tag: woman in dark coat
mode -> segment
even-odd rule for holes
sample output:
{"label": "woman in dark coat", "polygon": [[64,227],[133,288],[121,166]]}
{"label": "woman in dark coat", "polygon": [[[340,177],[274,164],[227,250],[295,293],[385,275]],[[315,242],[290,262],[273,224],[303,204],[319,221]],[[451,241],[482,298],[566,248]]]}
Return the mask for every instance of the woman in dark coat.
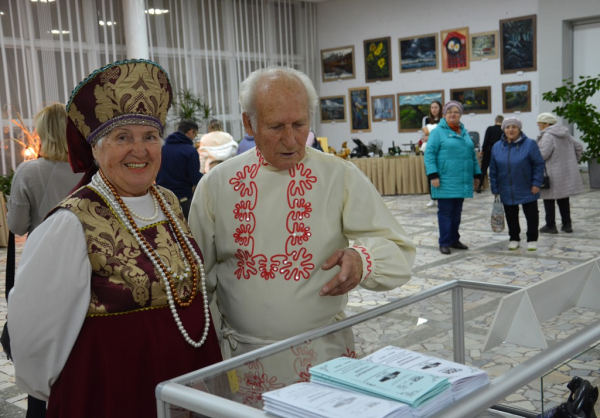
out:
{"label": "woman in dark coat", "polygon": [[503,135],[500,141],[493,146],[490,167],[490,176],[491,190],[494,195],[499,195],[503,204],[510,238],[509,250],[515,250],[520,247],[519,205],[521,205],[527,221],[527,232],[528,252],[537,250],[539,215],[537,202],[544,175],[544,161],[536,142],[522,133],[522,122],[517,118],[505,118],[502,124]]}

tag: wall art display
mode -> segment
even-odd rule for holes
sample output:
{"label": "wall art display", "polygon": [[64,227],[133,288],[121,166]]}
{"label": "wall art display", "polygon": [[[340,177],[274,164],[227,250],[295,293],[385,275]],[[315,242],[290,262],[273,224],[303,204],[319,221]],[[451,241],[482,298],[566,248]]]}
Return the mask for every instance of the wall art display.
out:
{"label": "wall art display", "polygon": [[320,98],[320,109],[321,123],[346,122],[345,96],[332,96],[330,97],[324,97]]}
{"label": "wall art display", "polygon": [[501,74],[513,73],[521,71],[537,71],[537,65],[536,14],[522,17],[500,20],[500,35],[501,45],[500,49],[501,59]]}
{"label": "wall art display", "polygon": [[499,56],[499,49],[498,47],[499,31],[491,31],[489,32],[485,32],[473,34],[470,35],[470,60],[475,61],[487,59],[497,59]]}
{"label": "wall art display", "polygon": [[392,79],[391,68],[391,40],[390,36],[385,38],[373,39],[364,41],[365,70],[366,82],[386,81]]}
{"label": "wall art display", "polygon": [[395,111],[395,101],[394,95],[384,95],[382,96],[372,96],[371,100],[372,104],[373,122],[379,122],[385,120],[389,120],[391,121],[396,120]]}
{"label": "wall art display", "polygon": [[360,88],[353,88],[349,89],[349,104],[351,119],[351,133],[364,132],[371,132],[370,114],[369,87],[362,87]]}
{"label": "wall art display", "polygon": [[469,59],[469,31],[467,27],[454,29],[441,32],[442,66],[442,72],[451,72],[455,70],[466,70],[470,68]]}
{"label": "wall art display", "polygon": [[415,37],[399,38],[400,60],[400,72],[409,72],[413,71],[439,69],[438,52],[438,40],[439,34],[435,33]]}
{"label": "wall art display", "polygon": [[398,110],[399,132],[418,132],[422,127],[424,118],[428,115],[430,104],[436,100],[444,104],[444,90],[438,91],[431,91],[404,93],[397,94]]}
{"label": "wall art display", "polygon": [[354,46],[345,47],[321,50],[322,78],[322,82],[326,82],[340,80],[352,79],[356,78],[355,69]]}
{"label": "wall art display", "polygon": [[526,112],[531,112],[531,81],[523,81],[525,82],[502,83],[503,101],[503,113]]}
{"label": "wall art display", "polygon": [[460,102],[463,106],[465,114],[475,113],[473,114],[491,113],[491,89],[490,85],[485,87],[480,87],[457,89],[450,89],[450,99]]}

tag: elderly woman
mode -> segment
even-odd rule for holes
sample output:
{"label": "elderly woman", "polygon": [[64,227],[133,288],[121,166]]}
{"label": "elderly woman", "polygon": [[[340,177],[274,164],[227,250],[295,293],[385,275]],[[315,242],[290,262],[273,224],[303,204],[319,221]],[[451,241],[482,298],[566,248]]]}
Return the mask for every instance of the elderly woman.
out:
{"label": "elderly woman", "polygon": [[32,234],[25,245],[9,307],[9,318],[17,384],[29,394],[48,401],[47,417],[156,417],[155,386],[160,382],[222,360],[209,314],[201,255],[172,193],[153,184],[161,162],[161,136],[173,93],[168,76],[157,64],[144,60],[129,60],[114,63],[95,71],[75,89],[67,106],[69,118],[67,129],[71,162],[74,172],[87,171],[82,182],[90,181],[66,198]]}
{"label": "elderly woman", "polygon": [[491,190],[494,195],[499,195],[504,207],[509,236],[510,237],[509,250],[515,250],[520,247],[519,205],[521,205],[527,221],[527,230],[528,252],[537,250],[539,216],[537,202],[544,175],[544,161],[536,142],[522,133],[522,122],[517,118],[504,118],[501,127],[504,133],[499,141],[493,146],[490,164],[490,176]]}
{"label": "elderly woman", "polygon": [[464,199],[473,197],[473,191],[479,184],[481,172],[479,167],[473,142],[464,126],[460,121],[463,110],[462,104],[455,101],[449,101],[443,108],[442,112],[443,116],[436,128],[430,133],[425,154],[426,173],[431,181],[431,197],[438,200],[439,248],[441,253],[446,255],[451,254],[450,248],[461,250],[469,249],[460,240],[459,228],[461,220],[461,215]]}
{"label": "elderly woman", "polygon": [[583,184],[578,165],[582,155],[583,149],[582,144],[570,135],[567,128],[556,124],[558,119],[551,113],[543,113],[538,116],[537,121],[540,132],[536,140],[546,166],[546,172],[550,179],[550,188],[541,190],[540,195],[543,200],[545,211],[545,226],[541,227],[540,232],[554,234],[558,233],[555,220],[555,202],[559,209],[562,223],[561,231],[568,233],[573,233],[570,211],[569,197],[583,191]]}

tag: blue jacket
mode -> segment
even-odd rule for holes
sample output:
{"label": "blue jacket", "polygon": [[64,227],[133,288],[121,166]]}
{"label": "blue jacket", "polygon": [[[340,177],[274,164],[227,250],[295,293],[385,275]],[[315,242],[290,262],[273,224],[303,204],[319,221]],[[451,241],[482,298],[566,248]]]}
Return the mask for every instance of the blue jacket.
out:
{"label": "blue jacket", "polygon": [[200,169],[199,155],[192,142],[184,133],[177,131],[168,136],[162,148],[162,163],[156,179],[156,183],[172,191],[180,200],[185,197],[191,199],[193,195],[192,187],[196,186],[202,176]]}
{"label": "blue jacket", "polygon": [[460,135],[451,130],[443,118],[436,128],[432,130],[429,136],[424,157],[427,175],[431,179],[440,178],[440,188],[431,187],[431,195],[433,199],[446,198],[473,198],[473,179],[481,177],[481,171],[477,159],[474,144],[463,124],[460,124],[461,130]]}
{"label": "blue jacket", "polygon": [[245,134],[243,138],[240,142],[238,148],[237,155],[239,155],[250,149],[254,148],[256,146],[255,144],[254,137],[247,134]]}
{"label": "blue jacket", "polygon": [[510,144],[503,135],[500,141],[493,146],[491,156],[489,176],[492,194],[500,194],[501,202],[507,205],[515,205],[532,202],[539,198],[539,192],[535,194],[530,193],[532,186],[541,187],[543,180],[545,163],[537,144],[535,140],[529,138],[521,132],[521,138]]}

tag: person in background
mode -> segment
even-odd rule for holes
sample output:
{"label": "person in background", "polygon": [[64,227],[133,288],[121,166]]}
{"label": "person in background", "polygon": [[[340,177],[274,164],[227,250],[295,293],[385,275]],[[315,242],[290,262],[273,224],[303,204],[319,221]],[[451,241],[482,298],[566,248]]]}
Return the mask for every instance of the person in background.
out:
{"label": "person in background", "polygon": [[[398,223],[373,185],[353,163],[306,146],[311,120],[318,102],[318,96],[311,81],[305,74],[290,68],[277,67],[254,71],[240,86],[240,103],[246,132],[255,138],[257,148],[222,163],[202,179],[195,193],[190,214],[190,224],[203,252],[206,265],[208,294],[216,296],[217,310],[222,318],[221,343],[225,358],[237,356],[271,343],[341,320],[348,300],[348,292],[358,286],[373,290],[389,290],[409,281],[415,246]],[[318,339],[275,359],[262,359],[254,370],[242,373],[238,368],[238,376],[268,376],[270,385],[282,385],[306,375],[308,367],[342,355],[355,356],[352,331],[337,333]],[[253,379],[246,377],[240,380],[239,396],[252,389]]]}
{"label": "person in background", "polygon": [[525,135],[522,131],[522,123],[518,118],[510,117],[503,120],[501,127],[504,133],[500,141],[493,146],[490,164],[490,177],[491,191],[495,196],[499,195],[504,207],[510,241],[508,250],[515,250],[519,248],[520,242],[519,205],[521,205],[527,221],[527,233],[528,251],[537,251],[539,217],[537,202],[544,175],[544,161],[536,142]]}
{"label": "person in background", "polygon": [[187,219],[194,190],[203,174],[200,171],[200,164],[198,153],[193,144],[198,132],[198,125],[195,121],[188,119],[184,119],[179,122],[177,131],[169,135],[166,139],[162,149],[162,164],[156,178],[157,184],[170,190],[176,195],[182,208],[184,215]]}
{"label": "person in background", "polygon": [[110,64],[94,72],[75,88],[67,107],[68,119],[67,134],[71,166],[75,172],[85,172],[81,187],[65,199],[33,232],[25,244],[8,310],[8,322],[13,338],[16,384],[24,391],[48,402],[47,417],[79,417],[94,418],[117,417],[157,417],[155,390],[158,383],[221,361],[221,354],[209,313],[201,255],[173,193],[153,184],[161,163],[161,137],[173,92],[168,76],[160,66],[147,60],[127,60]]}
{"label": "person in background", "polygon": [[[68,150],[66,138],[67,114],[64,104],[55,103],[45,107],[34,118],[35,128],[39,136],[41,145],[38,159],[24,162],[18,166],[12,181],[10,198],[7,205],[7,223],[10,231],[18,235],[23,235],[32,233],[46,216],[80,181],[82,174],[73,173],[68,161]],[[27,418],[40,418],[46,416],[46,402],[29,395],[28,399]]]}
{"label": "person in background", "polygon": [[[419,142],[419,147],[422,147],[422,144],[427,142],[430,133],[437,125],[440,121],[442,117],[442,106],[440,102],[436,100],[430,104],[428,116],[424,119],[423,124],[423,128],[422,130],[424,134],[423,138]],[[425,207],[432,207],[436,206],[436,200],[432,197]],[[431,189],[431,182],[430,185],[430,196],[432,196]]]}
{"label": "person in background", "polygon": [[473,190],[479,186],[481,174],[473,142],[464,126],[460,121],[463,110],[462,104],[455,101],[448,101],[443,109],[443,118],[429,135],[425,156],[426,173],[431,181],[432,191],[432,198],[438,200],[439,251],[446,255],[451,254],[450,248],[466,251],[469,247],[461,242],[459,230],[464,199],[473,197]]}
{"label": "person in background", "polygon": [[486,130],[482,147],[480,154],[481,162],[482,179],[476,191],[477,193],[481,193],[484,181],[487,174],[490,162],[492,148],[496,142],[500,140],[503,134],[501,126],[504,118],[501,114],[495,117],[495,123],[493,126],[489,126]]}
{"label": "person in background", "polygon": [[254,137],[246,133],[241,141],[240,142],[239,141],[237,154],[239,155],[251,149],[255,148],[256,144],[255,145]]}
{"label": "person in background", "polygon": [[307,147],[311,147],[322,152],[323,152],[323,150],[318,139],[316,137],[315,133],[311,130],[309,133],[308,138],[306,144]]}
{"label": "person in background", "polygon": [[569,197],[583,191],[583,184],[578,165],[582,155],[583,149],[582,144],[570,135],[567,128],[556,124],[558,119],[551,113],[542,113],[537,117],[537,122],[540,132],[536,140],[542,156],[545,161],[546,174],[550,179],[550,188],[540,190],[540,196],[543,201],[545,212],[545,224],[539,232],[554,234],[558,233],[555,220],[555,202],[558,206],[562,222],[561,231],[568,233],[573,233],[570,211],[570,204]]}
{"label": "person in background", "polygon": [[216,119],[212,119],[208,125],[209,132],[201,137],[198,150],[200,161],[200,169],[203,174],[208,173],[212,167],[219,163],[237,155],[238,148],[238,144],[229,133],[224,132],[222,123]]}

